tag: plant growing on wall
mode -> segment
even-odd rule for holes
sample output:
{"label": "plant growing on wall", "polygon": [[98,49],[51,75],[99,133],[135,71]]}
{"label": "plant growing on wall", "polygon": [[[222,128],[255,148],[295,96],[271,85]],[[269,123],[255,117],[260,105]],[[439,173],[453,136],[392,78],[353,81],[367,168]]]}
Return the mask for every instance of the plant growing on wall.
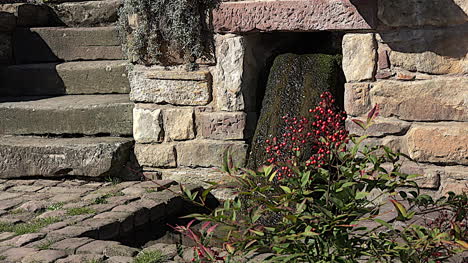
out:
{"label": "plant growing on wall", "polygon": [[210,57],[211,51],[211,42],[209,38],[207,22],[212,9],[216,7],[220,0],[125,0],[124,4],[119,13],[119,24],[124,50],[131,61],[139,64],[150,65],[158,64],[167,65],[185,63],[194,64],[197,59]]}

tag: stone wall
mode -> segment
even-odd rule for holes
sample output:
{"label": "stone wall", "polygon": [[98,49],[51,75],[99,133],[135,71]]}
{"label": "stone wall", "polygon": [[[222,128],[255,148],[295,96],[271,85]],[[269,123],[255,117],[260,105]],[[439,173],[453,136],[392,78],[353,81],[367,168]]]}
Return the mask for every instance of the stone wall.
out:
{"label": "stone wall", "polygon": [[131,90],[130,99],[137,103],[134,109],[134,137],[136,142],[135,153],[139,163],[144,169],[146,175],[152,177],[172,178],[183,182],[192,181],[198,182],[209,179],[216,180],[220,179],[221,174],[213,168],[221,166],[224,153],[229,150],[237,162],[241,165],[245,164],[248,145],[246,141],[252,133],[252,125],[248,125],[250,118],[243,91],[247,82],[243,77],[245,52],[243,38],[235,35],[216,36],[217,56],[217,65],[211,64],[201,65],[199,70],[192,72],[186,71],[183,66],[170,68],[135,66],[130,75]]}
{"label": "stone wall", "polygon": [[[461,0],[436,0],[426,1],[400,0],[398,1],[379,1],[377,16],[380,22],[378,27],[370,33],[355,32],[346,34],[343,41],[343,68],[348,82],[345,88],[345,108],[351,118],[364,116],[377,103],[380,107],[380,116],[376,124],[365,133],[371,136],[372,143],[382,143],[409,155],[415,162],[406,161],[402,170],[409,173],[425,174],[420,180],[424,187],[441,193],[449,191],[466,191],[468,187],[468,19],[468,2]],[[349,120],[348,126],[351,131],[360,134],[364,132]]]}
{"label": "stone wall", "polygon": [[[198,181],[220,177],[212,168],[220,166],[224,150],[230,149],[241,165],[247,156],[248,140],[255,123],[255,118],[249,118],[256,107],[255,101],[259,70],[265,62],[265,56],[271,48],[261,37],[253,37],[252,32],[269,32],[273,31],[294,32],[332,31],[346,33],[343,39],[343,68],[347,81],[345,89],[345,108],[351,119],[365,116],[375,103],[380,105],[380,119],[368,132],[371,142],[388,145],[409,155],[415,162],[404,162],[404,172],[426,174],[420,181],[425,188],[442,193],[451,190],[460,191],[467,188],[468,168],[468,49],[468,3],[463,0],[430,0],[421,2],[416,0],[381,1],[359,0],[280,1],[229,1],[213,12],[213,27],[215,32],[216,62],[204,63],[197,72],[186,72],[180,67],[167,68],[135,66],[131,75],[131,99],[138,103],[134,111],[134,131],[136,143],[136,156],[148,175],[184,181]],[[348,128],[354,133],[363,133],[349,121]]]}

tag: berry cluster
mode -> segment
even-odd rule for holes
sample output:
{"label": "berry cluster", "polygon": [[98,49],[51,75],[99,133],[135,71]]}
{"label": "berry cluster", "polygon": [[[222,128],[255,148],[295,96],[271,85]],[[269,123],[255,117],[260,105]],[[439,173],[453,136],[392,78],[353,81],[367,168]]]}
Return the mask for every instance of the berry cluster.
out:
{"label": "berry cluster", "polygon": [[268,157],[267,162],[278,166],[277,177],[278,181],[286,177],[292,177],[294,174],[292,168],[293,166],[304,165],[311,169],[323,167],[331,164],[333,160],[333,155],[340,151],[346,151],[345,145],[348,141],[348,133],[345,127],[344,122],[346,118],[346,113],[338,111],[335,105],[335,101],[330,92],[325,92],[320,96],[322,100],[317,107],[308,111],[313,115],[309,118],[303,117],[298,118],[285,116],[282,117],[285,123],[284,132],[280,138],[275,137],[270,140],[266,140],[267,147],[265,148]]}

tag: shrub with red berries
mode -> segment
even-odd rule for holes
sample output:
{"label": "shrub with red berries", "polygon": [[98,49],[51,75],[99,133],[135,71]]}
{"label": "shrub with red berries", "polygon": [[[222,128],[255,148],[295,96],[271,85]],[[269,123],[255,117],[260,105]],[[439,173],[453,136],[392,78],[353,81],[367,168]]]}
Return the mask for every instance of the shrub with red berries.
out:
{"label": "shrub with red berries", "polygon": [[335,100],[330,92],[326,92],[321,95],[321,101],[317,107],[309,110],[311,117],[296,117],[282,116],[285,123],[285,131],[280,138],[275,137],[266,141],[267,146],[265,150],[268,156],[267,160],[269,164],[274,164],[278,166],[277,179],[280,180],[284,178],[293,176],[292,166],[300,166],[309,169],[313,169],[330,166],[336,161],[333,157],[338,152],[342,152],[346,151],[346,145],[349,141],[348,132],[345,128],[346,113],[338,110],[335,104]]}

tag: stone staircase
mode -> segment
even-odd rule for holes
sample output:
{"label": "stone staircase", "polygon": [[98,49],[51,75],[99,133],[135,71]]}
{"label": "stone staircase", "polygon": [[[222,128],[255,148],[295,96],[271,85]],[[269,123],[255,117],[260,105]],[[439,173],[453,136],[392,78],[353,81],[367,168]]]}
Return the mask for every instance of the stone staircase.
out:
{"label": "stone staircase", "polygon": [[128,162],[133,144],[132,133],[132,113],[133,105],[128,98],[129,86],[126,70],[127,64],[119,44],[118,34],[115,24],[120,0],[102,1],[91,1],[55,0],[46,5],[42,4],[12,3],[17,1],[5,0],[0,5],[0,22],[14,20],[16,26],[0,27],[0,54],[2,50],[1,43],[9,43],[11,48],[6,60],[0,58],[0,178],[77,176],[96,177],[118,176]]}

